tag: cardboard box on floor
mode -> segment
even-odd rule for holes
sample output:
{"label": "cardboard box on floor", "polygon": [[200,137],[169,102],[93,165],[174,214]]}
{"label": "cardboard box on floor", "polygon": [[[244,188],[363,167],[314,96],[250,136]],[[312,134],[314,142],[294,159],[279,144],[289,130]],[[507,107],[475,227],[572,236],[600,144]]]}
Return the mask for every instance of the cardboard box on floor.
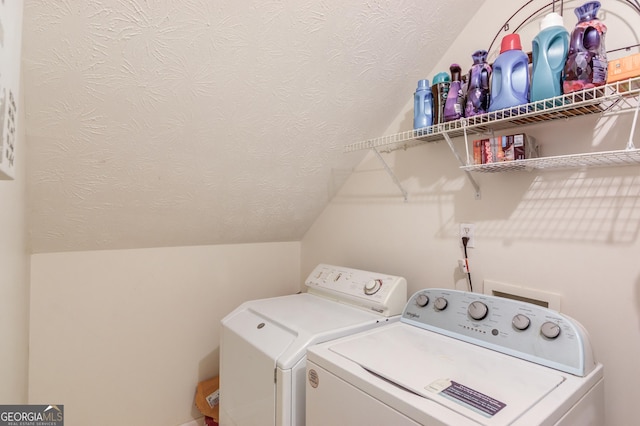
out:
{"label": "cardboard box on floor", "polygon": [[212,418],[217,424],[219,421],[219,377],[215,377],[198,383],[195,398],[195,405],[204,416]]}

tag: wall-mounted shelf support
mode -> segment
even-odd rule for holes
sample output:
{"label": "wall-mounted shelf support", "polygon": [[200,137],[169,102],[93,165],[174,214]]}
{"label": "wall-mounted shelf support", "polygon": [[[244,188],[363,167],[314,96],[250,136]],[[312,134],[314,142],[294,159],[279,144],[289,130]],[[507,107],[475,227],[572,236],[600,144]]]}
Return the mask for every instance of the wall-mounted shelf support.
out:
{"label": "wall-mounted shelf support", "polygon": [[[451,139],[445,131],[442,135],[448,144],[450,149],[459,162],[461,166],[466,166],[467,162],[464,161],[455,148]],[[469,171],[463,170],[467,178],[473,187],[475,191],[475,199],[478,200],[481,198],[481,195],[479,186]],[[464,134],[465,140],[465,144],[467,144],[467,134],[465,129]],[[469,151],[467,149],[467,157]]]}
{"label": "wall-mounted shelf support", "polygon": [[399,180],[393,171],[384,160],[382,156],[375,147],[370,148],[376,155],[386,171],[392,179],[395,184],[400,190],[404,198],[404,202],[408,202],[408,194],[401,184]]}
{"label": "wall-mounted shelf support", "polygon": [[626,149],[631,150],[635,149],[635,147],[633,141],[633,137],[634,135],[637,122],[639,110],[640,110],[640,94],[638,94],[638,98],[631,127],[630,134]]}
{"label": "wall-mounted shelf support", "polygon": [[[612,167],[632,165],[640,166],[640,149],[634,146],[633,140],[640,110],[640,76],[527,104],[474,116],[422,128],[358,142],[344,146],[345,152],[372,149],[401,192],[406,203],[408,195],[391,169],[382,158],[381,152],[386,153],[401,149],[406,149],[426,143],[446,140],[450,149],[461,165],[460,167],[475,190],[475,198],[480,199],[480,189],[471,173],[489,173],[513,171],[549,170],[582,167]],[[495,130],[510,129],[523,125],[532,125],[551,121],[595,114],[615,114],[634,111],[630,135],[625,149],[601,152],[582,153],[499,162],[487,164],[473,164],[468,138],[468,131],[472,134],[493,134]],[[465,136],[466,162],[454,147],[451,138]]]}

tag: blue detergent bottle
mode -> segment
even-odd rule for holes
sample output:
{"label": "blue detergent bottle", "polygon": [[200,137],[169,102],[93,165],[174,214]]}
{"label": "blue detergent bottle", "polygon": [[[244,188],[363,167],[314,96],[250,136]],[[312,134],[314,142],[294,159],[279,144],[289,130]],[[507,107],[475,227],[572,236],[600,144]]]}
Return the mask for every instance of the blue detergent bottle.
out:
{"label": "blue detergent bottle", "polygon": [[433,125],[432,119],[433,115],[432,111],[433,107],[431,88],[428,80],[424,79],[419,81],[414,96],[414,114],[413,129],[419,129]]}
{"label": "blue detergent bottle", "polygon": [[489,111],[495,111],[528,103],[529,99],[529,77],[528,58],[521,48],[520,38],[518,34],[510,34],[503,37],[501,44],[501,53],[493,64],[493,68],[491,88],[491,100]]}
{"label": "blue detergent bottle", "polygon": [[563,94],[563,72],[565,65],[569,48],[569,34],[564,26],[562,16],[554,12],[547,15],[541,22],[540,27],[540,31],[534,39],[532,45],[533,67],[530,98],[532,102],[559,96]]}

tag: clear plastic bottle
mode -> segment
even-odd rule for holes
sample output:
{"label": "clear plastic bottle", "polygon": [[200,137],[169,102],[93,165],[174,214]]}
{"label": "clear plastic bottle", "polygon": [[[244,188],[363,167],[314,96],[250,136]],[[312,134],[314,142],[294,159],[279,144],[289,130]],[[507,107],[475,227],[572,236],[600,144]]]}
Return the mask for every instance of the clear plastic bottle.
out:
{"label": "clear plastic bottle", "polygon": [[569,47],[569,34],[564,26],[562,16],[554,12],[547,15],[541,22],[540,27],[540,31],[533,40],[532,47],[533,65],[530,100],[533,102],[558,96],[563,94],[563,84],[562,79]]}
{"label": "clear plastic bottle", "polygon": [[414,129],[419,129],[433,125],[432,116],[433,118],[433,106],[431,90],[428,79],[418,80],[417,88],[414,94],[414,116],[413,125]]}

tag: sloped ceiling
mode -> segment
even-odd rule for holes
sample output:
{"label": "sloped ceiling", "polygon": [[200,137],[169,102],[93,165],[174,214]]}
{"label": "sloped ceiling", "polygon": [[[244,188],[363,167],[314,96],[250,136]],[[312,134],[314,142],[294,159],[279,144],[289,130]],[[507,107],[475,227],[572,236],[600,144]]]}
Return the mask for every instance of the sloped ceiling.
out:
{"label": "sloped ceiling", "polygon": [[343,155],[343,144],[379,136],[410,100],[417,80],[427,76],[436,61],[483,2],[463,0],[434,1],[418,0],[259,0],[25,0],[22,70],[27,151],[29,226],[32,252],[49,252],[300,240],[364,153]]}

